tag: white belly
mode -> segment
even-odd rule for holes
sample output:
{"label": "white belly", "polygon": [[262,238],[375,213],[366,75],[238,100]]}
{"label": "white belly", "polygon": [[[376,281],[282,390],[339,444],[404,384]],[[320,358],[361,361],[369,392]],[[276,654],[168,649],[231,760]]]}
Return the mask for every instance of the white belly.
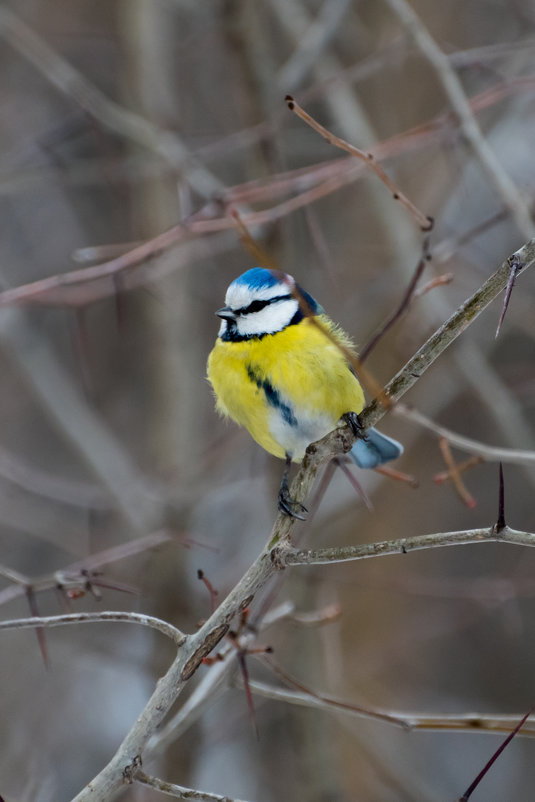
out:
{"label": "white belly", "polygon": [[334,429],[336,424],[330,416],[307,413],[302,415],[296,414],[292,422],[288,422],[287,417],[282,414],[279,409],[271,410],[269,418],[269,425],[271,434],[287,454],[291,455],[294,461],[301,461],[309,444],[319,439]]}

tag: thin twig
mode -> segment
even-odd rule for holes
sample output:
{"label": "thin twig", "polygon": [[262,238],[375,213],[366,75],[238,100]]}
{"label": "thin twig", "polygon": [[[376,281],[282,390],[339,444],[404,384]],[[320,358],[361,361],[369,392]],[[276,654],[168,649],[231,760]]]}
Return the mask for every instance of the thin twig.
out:
{"label": "thin twig", "polygon": [[421,258],[418,263],[410,282],[400,302],[397,307],[382,325],[376,333],[360,351],[359,356],[360,363],[364,362],[378,343],[395,323],[407,310],[415,294],[418,283],[422,275],[429,258],[429,237],[424,238]]}
{"label": "thin twig", "polygon": [[453,458],[450,447],[449,442],[446,437],[439,437],[439,446],[444,460],[449,470],[449,474],[453,482],[455,488],[460,498],[467,507],[472,508],[476,507],[476,502],[465,486],[462,480],[458,469]]}
{"label": "thin twig", "polygon": [[184,800],[195,800],[198,802],[243,802],[245,801],[225,796],[199,791],[167,782],[156,777],[151,777],[136,767],[132,772],[132,779],[139,783],[153,788],[171,797]]}
{"label": "thin twig", "polygon": [[90,613],[86,612],[65,614],[61,615],[44,617],[35,617],[0,621],[0,630],[34,628],[47,628],[75,624],[113,622],[138,624],[156,629],[171,639],[178,645],[182,645],[186,639],[185,635],[169,623],[155,617],[138,613],[130,612],[101,611]]}
{"label": "thin twig", "polygon": [[435,422],[418,410],[400,402],[392,409],[394,414],[411,421],[436,434],[447,438],[451,444],[460,449],[478,455],[488,461],[501,461],[514,464],[529,465],[535,463],[535,451],[505,448],[489,445],[457,433]]}
{"label": "thin twig", "polygon": [[[507,259],[468,300],[462,304],[440,328],[436,331],[388,384],[384,390],[394,403],[405,394],[444,350],[469,326],[506,286],[510,272],[510,259]],[[386,413],[378,400],[374,400],[366,408],[360,417],[365,428],[376,424]],[[532,239],[512,255],[518,259],[519,265],[523,265],[523,270],[535,262],[535,239]]]}
{"label": "thin twig", "polygon": [[291,95],[287,95],[285,99],[289,109],[316,131],[328,142],[364,162],[378,177],[392,193],[393,198],[406,207],[418,223],[423,231],[430,231],[433,226],[433,219],[425,215],[399,190],[376,160],[373,153],[360,150],[343,139],[334,135],[326,128],[318,122],[299,105]]}
{"label": "thin twig", "polygon": [[[0,292],[0,306],[15,304],[63,304],[82,305],[114,292],[111,278],[115,272],[130,270],[187,239],[230,230],[236,225],[229,215],[214,216],[214,204],[203,211],[210,217],[196,216],[173,227],[127,252],[101,264],[55,275]],[[283,192],[295,191],[299,194],[267,209],[242,215],[242,221],[250,227],[276,221],[295,211],[336,191],[361,177],[366,167],[361,163],[351,166],[351,160],[338,159],[333,161],[296,170],[265,180],[249,182],[225,191],[220,198],[224,204],[270,198]],[[447,117],[442,117],[400,134],[374,147],[377,159],[406,152],[420,145],[423,136],[429,142],[435,139],[447,122]],[[503,93],[511,92],[511,82],[502,86],[501,91],[491,97],[487,91],[484,98],[476,97],[471,101],[476,111],[500,100]],[[153,268],[129,286],[140,286],[151,281],[158,274]],[[520,88],[532,90],[535,81],[532,77],[529,81],[520,79]],[[92,290],[86,285],[107,280],[106,289]]]}
{"label": "thin twig", "polygon": [[[476,455],[455,465],[455,473],[460,474],[471,469],[484,462],[484,458],[480,455]],[[434,483],[439,485],[451,480],[453,478],[453,474],[452,470],[449,470],[436,474],[433,478]]]}
{"label": "thin twig", "polygon": [[154,152],[182,173],[184,177],[201,196],[210,197],[222,188],[222,184],[202,165],[197,161],[174,132],[159,129],[147,120],[114,102],[108,98],[78,70],[54,51],[45,41],[10,10],[4,6],[0,11],[0,35],[38,70],[51,83],[63,94],[70,98],[107,128]]}
{"label": "thin twig", "polygon": [[[252,692],[266,698],[300,706],[319,709],[331,713],[342,713],[362,718],[377,719],[394,726],[398,726],[406,730],[437,731],[477,731],[491,734],[509,732],[518,720],[517,714],[488,715],[474,712],[460,715],[436,713],[415,714],[408,712],[379,710],[372,708],[365,708],[318,694],[278,687],[258,680],[252,680],[250,684]],[[525,737],[535,738],[535,722],[529,722],[527,727],[519,734]],[[239,684],[237,677],[234,683]]]}
{"label": "thin twig", "polygon": [[375,557],[404,554],[413,551],[459,545],[477,544],[485,542],[500,542],[531,547],[535,547],[535,533],[512,529],[506,526],[499,532],[493,527],[438,533],[381,541],[369,544],[359,544],[351,546],[335,547],[311,550],[296,549],[286,543],[280,545],[275,558],[284,566],[322,565],[355,561]]}

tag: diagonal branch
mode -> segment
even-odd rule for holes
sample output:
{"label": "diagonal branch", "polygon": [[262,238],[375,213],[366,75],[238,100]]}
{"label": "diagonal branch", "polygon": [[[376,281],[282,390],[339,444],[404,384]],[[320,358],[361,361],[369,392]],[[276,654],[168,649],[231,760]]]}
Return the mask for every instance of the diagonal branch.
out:
{"label": "diagonal branch", "polygon": [[73,100],[85,111],[109,129],[143,147],[150,149],[182,173],[191,186],[202,196],[209,198],[222,188],[222,184],[202,165],[192,155],[177,135],[173,132],[159,128],[146,119],[112,101],[74,67],[59,55],[36,33],[8,8],[2,7],[0,11],[0,36],[25,58],[63,94]]}
{"label": "diagonal branch", "polygon": [[[294,551],[287,541],[296,520],[280,514],[276,518],[268,543],[242,578],[198,631],[188,636],[166,674],[159,680],[151,697],[109,763],[75,798],[72,802],[109,802],[122,790],[125,767],[130,766],[134,757],[142,754],[150,738],[154,735],[186,684],[202,663],[203,659],[218,645],[227,632],[234,616],[249,606],[257,593],[277,571],[290,563],[290,556]],[[510,273],[510,264],[508,259],[450,318],[417,352],[387,386],[386,390],[393,401],[401,398],[423,373],[505,287]],[[311,489],[316,475],[321,465],[351,448],[355,439],[348,426],[342,426],[309,447],[300,470],[292,485],[292,496],[303,503]],[[480,542],[493,539],[530,545],[535,544],[535,535],[506,528],[499,533],[489,529],[475,530],[477,534],[451,533],[451,543]],[[375,424],[385,413],[385,409],[376,401],[372,401],[361,416],[365,427]],[[515,257],[525,270],[535,262],[535,239],[518,250]],[[416,549],[415,539],[405,539],[405,545],[394,541],[398,553],[411,542]],[[420,548],[433,545],[433,536],[428,536],[428,542],[420,541]],[[295,564],[303,564],[302,553],[296,552]],[[380,553],[377,543],[367,547]]]}

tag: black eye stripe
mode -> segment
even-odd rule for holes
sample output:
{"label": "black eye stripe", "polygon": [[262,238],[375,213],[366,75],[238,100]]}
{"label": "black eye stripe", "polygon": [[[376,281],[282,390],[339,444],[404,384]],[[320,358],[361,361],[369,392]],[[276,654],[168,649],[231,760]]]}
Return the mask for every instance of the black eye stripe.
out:
{"label": "black eye stripe", "polygon": [[241,316],[260,311],[267,306],[275,302],[283,300],[287,300],[292,298],[291,294],[287,294],[285,295],[277,296],[267,300],[255,300],[250,303],[247,307],[243,307],[239,309],[234,310],[236,314]]}

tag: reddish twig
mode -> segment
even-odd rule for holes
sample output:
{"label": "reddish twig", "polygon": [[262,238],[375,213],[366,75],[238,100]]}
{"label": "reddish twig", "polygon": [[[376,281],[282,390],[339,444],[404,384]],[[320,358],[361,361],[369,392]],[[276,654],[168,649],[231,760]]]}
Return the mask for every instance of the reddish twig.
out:
{"label": "reddish twig", "polygon": [[349,469],[347,462],[344,458],[335,458],[332,462],[338,467],[339,467],[347,478],[353,488],[364,503],[369,511],[373,511],[373,504],[361,485]]}
{"label": "reddish twig", "polygon": [[420,298],[437,287],[445,286],[453,281],[454,277],[454,273],[446,273],[438,276],[426,283],[420,288],[416,288],[413,295],[413,298]]}
{"label": "reddish twig", "polygon": [[398,470],[389,465],[381,465],[374,468],[375,472],[397,481],[407,484],[414,489],[419,489],[420,484],[419,480],[414,476]]}
{"label": "reddish twig", "polygon": [[525,266],[519,261],[517,256],[513,255],[510,259],[509,262],[511,269],[509,280],[507,284],[502,308],[495,336],[497,338],[499,334],[509,303],[512,292],[518,272]]}
{"label": "reddish twig", "polygon": [[212,584],[207,578],[202,570],[198,568],[197,575],[198,579],[202,581],[209,593],[210,599],[210,608],[212,614],[217,606],[217,597],[219,594],[218,590],[214,588]]}
{"label": "reddish twig", "polygon": [[407,289],[398,306],[371,339],[360,352],[359,359],[361,364],[366,359],[377,344],[384,336],[394,324],[407,310],[414,296],[418,282],[420,279],[427,263],[430,259],[429,248],[429,237],[425,237],[423,243],[422,256],[415,270]]}
{"label": "reddish twig", "polygon": [[444,437],[439,437],[439,444],[440,448],[444,460],[449,469],[450,475],[458,494],[464,503],[470,508],[476,507],[476,502],[464,485],[460,476],[458,466],[456,465],[452,455],[448,440]]}
{"label": "reddish twig", "polygon": [[[456,464],[456,472],[459,474],[468,470],[484,462],[483,456],[479,455],[475,455],[460,463]],[[434,476],[433,480],[435,484],[442,484],[452,479],[452,474],[451,470],[439,473]]]}
{"label": "reddish twig", "polygon": [[355,157],[365,162],[392,193],[394,199],[399,200],[401,204],[405,206],[416,220],[423,231],[430,231],[434,223],[433,218],[426,216],[399,190],[376,160],[373,153],[360,150],[343,139],[334,135],[326,128],[318,122],[299,105],[291,95],[287,95],[285,99],[290,110],[317,132],[328,142]]}

